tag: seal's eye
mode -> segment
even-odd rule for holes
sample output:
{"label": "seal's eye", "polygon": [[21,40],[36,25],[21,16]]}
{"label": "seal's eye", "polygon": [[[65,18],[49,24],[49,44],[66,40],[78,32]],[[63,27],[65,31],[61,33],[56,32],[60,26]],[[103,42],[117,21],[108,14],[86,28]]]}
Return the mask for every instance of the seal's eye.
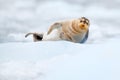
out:
{"label": "seal's eye", "polygon": [[90,20],[86,19],[86,24],[89,25],[89,21]]}
{"label": "seal's eye", "polygon": [[82,22],[82,20],[79,21]]}
{"label": "seal's eye", "polygon": [[86,24],[88,25],[87,21]]}

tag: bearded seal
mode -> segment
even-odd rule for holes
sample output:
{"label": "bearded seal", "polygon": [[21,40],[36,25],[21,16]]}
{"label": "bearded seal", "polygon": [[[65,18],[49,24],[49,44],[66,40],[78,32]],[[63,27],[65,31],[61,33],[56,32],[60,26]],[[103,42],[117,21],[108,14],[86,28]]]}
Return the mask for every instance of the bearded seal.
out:
{"label": "bearded seal", "polygon": [[[30,33],[26,34],[26,37],[31,34],[33,34],[33,38],[34,42],[39,41],[51,41],[55,40],[53,41],[64,40],[69,41],[77,43],[82,43],[86,42],[87,38],[88,40],[89,30],[90,22],[87,18],[83,17],[80,18],[71,20],[69,20],[58,22],[57,22],[51,25],[46,33],[46,34],[41,33],[43,34],[35,33]],[[50,38],[46,37],[49,36],[51,34],[56,34],[56,36],[52,37],[48,37]],[[56,30],[56,33],[53,32]]]}

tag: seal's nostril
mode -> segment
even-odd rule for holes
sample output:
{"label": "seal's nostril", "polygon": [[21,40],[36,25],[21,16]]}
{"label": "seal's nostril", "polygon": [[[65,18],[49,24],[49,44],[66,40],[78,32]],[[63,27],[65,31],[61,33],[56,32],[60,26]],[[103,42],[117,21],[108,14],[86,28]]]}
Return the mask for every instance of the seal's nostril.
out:
{"label": "seal's nostril", "polygon": [[83,24],[81,26],[82,28],[85,27]]}
{"label": "seal's nostril", "polygon": [[80,25],[80,28],[83,29],[84,29],[84,25]]}
{"label": "seal's nostril", "polygon": [[86,25],[84,24],[80,24],[80,29],[85,30],[86,30]]}

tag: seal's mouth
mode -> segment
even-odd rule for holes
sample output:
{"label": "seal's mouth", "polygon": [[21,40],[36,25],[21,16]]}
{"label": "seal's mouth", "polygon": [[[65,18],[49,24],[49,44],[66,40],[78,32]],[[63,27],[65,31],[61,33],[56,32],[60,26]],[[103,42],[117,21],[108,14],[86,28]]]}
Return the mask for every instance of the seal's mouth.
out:
{"label": "seal's mouth", "polygon": [[87,25],[86,25],[82,23],[79,25],[80,29],[85,30],[87,30]]}

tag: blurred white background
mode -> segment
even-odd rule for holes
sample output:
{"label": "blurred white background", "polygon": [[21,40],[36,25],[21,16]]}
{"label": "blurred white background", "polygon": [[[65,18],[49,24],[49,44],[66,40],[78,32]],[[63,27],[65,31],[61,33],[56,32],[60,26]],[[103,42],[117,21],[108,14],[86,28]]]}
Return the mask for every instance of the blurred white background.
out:
{"label": "blurred white background", "polygon": [[50,25],[57,21],[70,19],[74,18],[78,18],[84,16],[88,18],[90,20],[91,24],[90,29],[90,33],[88,41],[90,43],[96,42],[103,41],[106,39],[120,35],[120,0],[0,0],[0,43],[5,42],[19,42],[32,41],[32,37],[29,39],[25,39],[24,36],[26,33],[31,32],[46,32]]}

